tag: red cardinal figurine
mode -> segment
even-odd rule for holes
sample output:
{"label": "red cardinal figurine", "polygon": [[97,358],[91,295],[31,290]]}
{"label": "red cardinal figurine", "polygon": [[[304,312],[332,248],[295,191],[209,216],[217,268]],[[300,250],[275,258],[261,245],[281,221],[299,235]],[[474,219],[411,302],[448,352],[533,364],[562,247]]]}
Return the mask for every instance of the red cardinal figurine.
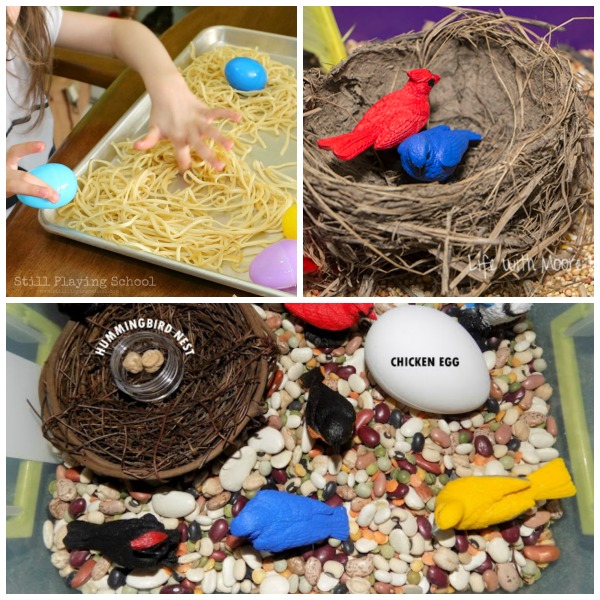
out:
{"label": "red cardinal figurine", "polygon": [[416,69],[407,72],[409,80],[403,88],[386,95],[374,104],[364,115],[352,132],[318,141],[318,146],[323,149],[330,150],[341,160],[350,160],[373,145],[376,150],[394,147],[410,136],[419,132],[426,124],[429,118],[430,110],[428,99],[430,91],[441,78],[426,69]]}
{"label": "red cardinal figurine", "polygon": [[371,303],[286,303],[285,306],[291,313],[308,323],[323,330],[332,331],[342,331],[358,323],[361,318],[366,317],[376,321],[376,316],[374,312],[374,305]]}

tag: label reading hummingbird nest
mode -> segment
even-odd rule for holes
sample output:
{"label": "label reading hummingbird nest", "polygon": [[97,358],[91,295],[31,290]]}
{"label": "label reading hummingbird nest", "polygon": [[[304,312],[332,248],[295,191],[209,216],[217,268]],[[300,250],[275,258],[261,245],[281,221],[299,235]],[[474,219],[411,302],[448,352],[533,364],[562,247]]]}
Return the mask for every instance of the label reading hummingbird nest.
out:
{"label": "label reading hummingbird nest", "polygon": [[452,357],[448,356],[393,356],[391,359],[391,367],[458,367],[460,364],[460,359],[456,356]]}
{"label": "label reading hummingbird nest", "polygon": [[145,329],[172,335],[175,341],[181,348],[185,355],[195,354],[193,346],[186,334],[163,320],[148,318],[135,318],[116,325],[111,329],[107,331],[97,344],[95,350],[95,355],[104,356],[111,343],[121,335],[132,331],[143,330]]}

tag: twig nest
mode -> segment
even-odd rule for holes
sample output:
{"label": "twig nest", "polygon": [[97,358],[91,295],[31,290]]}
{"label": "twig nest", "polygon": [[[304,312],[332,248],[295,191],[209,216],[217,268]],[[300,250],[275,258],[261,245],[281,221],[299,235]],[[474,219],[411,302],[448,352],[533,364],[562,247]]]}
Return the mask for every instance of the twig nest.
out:
{"label": "twig nest", "polygon": [[[44,367],[40,382],[40,401],[43,422],[41,431],[51,443],[69,456],[70,462],[82,464],[96,473],[122,479],[169,479],[196,469],[213,459],[232,443],[253,418],[264,412],[263,396],[275,367],[276,346],[273,334],[250,304],[113,304],[83,322],[70,322],[64,329]],[[144,402],[135,401],[117,385],[111,365],[120,337],[150,332],[154,329],[172,337],[183,362],[181,383],[168,397]],[[147,348],[143,351],[131,350],[118,360],[141,378],[168,365],[167,355],[162,350]],[[120,332],[110,343],[106,343],[105,334],[114,334],[115,328]],[[125,331],[125,325],[145,329],[137,332]]]}
{"label": "twig nest", "polygon": [[[326,76],[314,69],[304,74],[304,251],[321,269],[320,277],[307,283],[328,295],[371,295],[383,284],[405,287],[416,281],[436,295],[474,295],[489,294],[528,295],[543,276],[543,262],[553,255],[564,234],[572,227],[578,210],[585,206],[592,189],[592,131],[585,102],[567,58],[526,28],[528,22],[511,17],[460,8],[425,32],[414,33],[360,47]],[[408,69],[426,68],[442,77],[430,94],[431,114],[429,128],[442,124],[480,132],[484,140],[466,153],[464,162],[446,183],[417,183],[402,172],[396,149],[376,152],[372,149],[347,162],[317,147],[317,140],[350,131],[366,111],[380,98],[404,85]]]}

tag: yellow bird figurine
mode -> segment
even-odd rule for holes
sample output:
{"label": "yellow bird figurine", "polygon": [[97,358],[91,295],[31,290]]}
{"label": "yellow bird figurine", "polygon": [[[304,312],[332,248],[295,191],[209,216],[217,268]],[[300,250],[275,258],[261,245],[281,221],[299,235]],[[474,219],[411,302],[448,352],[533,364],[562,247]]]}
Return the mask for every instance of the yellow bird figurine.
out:
{"label": "yellow bird figurine", "polygon": [[562,459],[558,457],[525,478],[502,476],[475,476],[460,478],[449,482],[437,496],[434,514],[436,524],[441,529],[456,528],[462,530],[482,529],[491,525],[507,521],[534,507],[536,501],[569,497],[575,495],[576,489]]}

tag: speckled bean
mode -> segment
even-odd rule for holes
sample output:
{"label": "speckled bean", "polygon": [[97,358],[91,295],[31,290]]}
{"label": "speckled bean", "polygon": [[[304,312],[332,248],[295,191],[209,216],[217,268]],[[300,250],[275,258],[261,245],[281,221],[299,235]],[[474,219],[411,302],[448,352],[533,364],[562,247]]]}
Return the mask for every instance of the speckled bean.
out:
{"label": "speckled bean", "polygon": [[511,563],[504,563],[497,566],[497,571],[498,581],[501,588],[506,591],[512,593],[517,591],[521,584],[521,579],[515,566]]}

